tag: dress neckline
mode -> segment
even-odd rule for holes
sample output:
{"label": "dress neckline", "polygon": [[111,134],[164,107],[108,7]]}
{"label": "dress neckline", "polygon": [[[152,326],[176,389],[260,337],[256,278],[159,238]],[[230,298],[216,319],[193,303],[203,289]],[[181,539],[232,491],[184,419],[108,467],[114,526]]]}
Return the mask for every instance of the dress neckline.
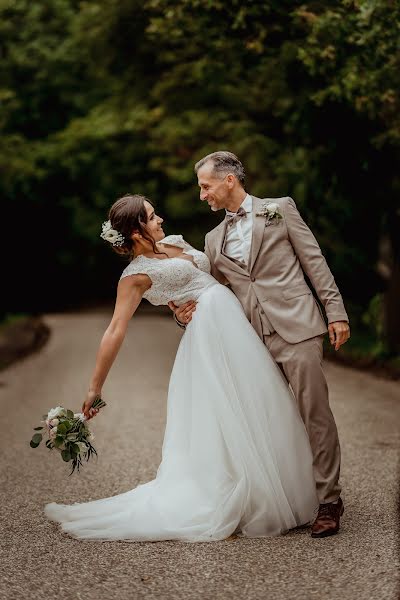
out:
{"label": "dress neckline", "polygon": [[[193,262],[190,258],[186,259],[185,258],[181,258],[181,256],[173,257],[168,257],[163,259],[159,259],[155,257],[148,257],[144,255],[141,254],[134,258],[133,260],[135,260],[141,257],[142,258],[144,258],[148,260],[155,260],[159,261],[170,260],[175,260],[177,259],[184,260],[187,262]],[[188,254],[182,253],[182,255],[189,256]]]}
{"label": "dress neckline", "polygon": [[[138,256],[133,260],[135,260],[140,257],[140,256],[149,260],[159,260],[157,261],[166,260],[180,259],[190,263],[193,264],[196,268],[196,265],[192,259],[183,251],[180,256],[174,257],[170,257],[163,259],[159,259],[155,257],[148,257],[142,254]],[[166,236],[161,242],[160,240],[160,244],[165,244],[164,240],[165,240],[170,237],[181,237],[183,242],[183,240],[182,236],[172,235],[170,236]],[[179,246],[174,245],[176,244],[166,242],[166,245],[168,245],[172,247],[181,249],[183,250],[184,249]],[[187,258],[181,258],[182,255],[187,256],[189,257]]]}

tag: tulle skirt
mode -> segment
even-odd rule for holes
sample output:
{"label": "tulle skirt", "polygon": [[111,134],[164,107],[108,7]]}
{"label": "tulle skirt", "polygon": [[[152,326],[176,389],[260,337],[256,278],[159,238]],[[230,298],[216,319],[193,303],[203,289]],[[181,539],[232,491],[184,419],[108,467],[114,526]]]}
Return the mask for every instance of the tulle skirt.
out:
{"label": "tulle skirt", "polygon": [[241,305],[233,293],[222,285],[216,284],[203,292],[199,299],[197,309],[179,345],[169,385],[167,419],[161,462],[155,479],[128,492],[105,499],[70,505],[52,503],[45,506],[45,513],[49,518],[61,524],[62,530],[77,538],[133,541],[180,540],[193,542],[221,540],[234,533],[253,537],[278,535],[313,519],[318,505],[312,466],[312,456],[306,431],[293,396],[284,377],[244,315]]}

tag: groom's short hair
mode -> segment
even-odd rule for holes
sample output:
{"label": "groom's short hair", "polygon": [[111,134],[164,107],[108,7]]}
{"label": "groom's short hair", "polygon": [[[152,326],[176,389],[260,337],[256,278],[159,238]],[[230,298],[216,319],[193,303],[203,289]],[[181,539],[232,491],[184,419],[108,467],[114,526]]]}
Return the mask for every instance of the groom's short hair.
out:
{"label": "groom's short hair", "polygon": [[236,176],[241,185],[244,187],[245,179],[245,171],[243,165],[236,155],[228,151],[217,151],[206,156],[196,163],[194,168],[196,175],[199,169],[204,166],[207,162],[211,161],[213,165],[213,171],[218,174],[225,174],[231,173]]}

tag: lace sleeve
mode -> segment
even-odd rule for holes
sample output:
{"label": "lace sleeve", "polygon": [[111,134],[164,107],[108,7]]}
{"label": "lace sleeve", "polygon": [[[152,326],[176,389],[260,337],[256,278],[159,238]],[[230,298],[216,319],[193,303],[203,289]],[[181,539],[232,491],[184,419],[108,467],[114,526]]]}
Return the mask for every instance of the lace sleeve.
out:
{"label": "lace sleeve", "polygon": [[181,234],[175,234],[167,236],[166,237],[162,239],[160,243],[169,245],[179,247],[183,249],[186,247],[184,246],[189,246]]}
{"label": "lace sleeve", "polygon": [[138,257],[130,262],[124,270],[120,276],[120,280],[125,277],[132,275],[141,274],[147,275],[153,283],[155,278],[156,270],[156,265],[154,265],[149,261],[145,261],[140,258],[142,257]]}

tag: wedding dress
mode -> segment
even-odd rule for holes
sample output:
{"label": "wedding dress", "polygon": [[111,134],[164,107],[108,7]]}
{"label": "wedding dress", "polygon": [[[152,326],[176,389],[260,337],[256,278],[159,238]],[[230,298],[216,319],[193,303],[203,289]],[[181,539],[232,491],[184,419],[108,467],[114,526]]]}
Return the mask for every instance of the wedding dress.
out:
{"label": "wedding dress", "polygon": [[152,285],[143,296],[156,306],[172,300],[178,305],[192,299],[198,302],[194,316],[180,342],[169,384],[167,418],[161,463],[155,479],[132,490],[109,498],[69,505],[52,503],[45,506],[45,513],[51,519],[60,523],[63,530],[76,538],[105,540],[148,541],[162,540],[207,541],[221,540],[235,532],[250,537],[277,535],[312,520],[318,505],[312,467],[312,456],[306,431],[293,396],[281,372],[248,321],[239,302],[233,293],[210,276],[210,265],[206,255],[187,244],[179,234],[165,237],[162,243],[182,248],[187,258],[156,259],[138,256],[125,269],[121,277],[142,273],[150,277]]}

